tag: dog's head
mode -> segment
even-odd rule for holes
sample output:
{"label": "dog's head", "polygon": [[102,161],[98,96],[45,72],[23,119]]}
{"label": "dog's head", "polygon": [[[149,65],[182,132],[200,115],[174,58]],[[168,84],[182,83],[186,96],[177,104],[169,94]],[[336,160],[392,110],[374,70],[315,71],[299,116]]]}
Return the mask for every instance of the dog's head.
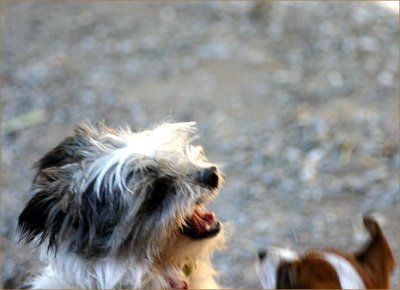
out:
{"label": "dog's head", "polygon": [[72,252],[86,259],[108,256],[133,256],[137,262],[150,262],[160,254],[167,243],[173,243],[177,239],[200,240],[217,236],[222,227],[213,214],[204,210],[204,204],[215,196],[222,182],[221,174],[217,166],[207,160],[201,147],[192,145],[196,131],[193,123],[165,123],[151,130],[136,132],[126,129],[110,129],[103,125],[86,124],[75,129],[74,134],[66,139],[37,162],[36,166],[38,170],[32,185],[32,197],[19,217],[19,227],[22,240],[45,245],[55,253],[60,247],[65,251]]}
{"label": "dog's head", "polygon": [[256,269],[263,287],[267,289],[283,288],[288,289],[314,289],[318,288],[329,289],[333,289],[389,288],[390,284],[390,275],[394,267],[394,258],[381,229],[378,223],[369,217],[364,217],[364,224],[371,236],[371,240],[367,244],[364,249],[357,253],[345,253],[335,250],[313,250],[301,255],[291,250],[278,248],[269,248],[259,252],[259,258]]}

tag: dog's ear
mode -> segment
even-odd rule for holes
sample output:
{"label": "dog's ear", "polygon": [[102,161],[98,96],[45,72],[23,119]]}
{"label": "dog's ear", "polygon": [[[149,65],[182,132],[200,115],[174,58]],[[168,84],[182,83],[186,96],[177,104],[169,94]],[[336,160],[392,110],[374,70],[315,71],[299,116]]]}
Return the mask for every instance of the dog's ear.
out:
{"label": "dog's ear", "polygon": [[360,252],[356,254],[356,258],[359,262],[362,265],[369,268],[372,273],[374,274],[376,283],[375,288],[388,288],[390,285],[390,274],[394,268],[395,262],[393,254],[387,241],[379,224],[373,218],[368,216],[363,216],[363,222],[365,226],[371,237],[371,239],[366,245]]}
{"label": "dog's ear", "polygon": [[69,201],[72,197],[70,182],[72,178],[71,172],[73,164],[64,168],[48,168],[40,171],[37,175],[34,182],[32,190],[35,193],[31,199],[30,199],[21,213],[18,220],[18,226],[20,233],[20,239],[28,243],[35,240],[39,246],[49,236],[49,247],[56,246],[56,240],[60,232],[65,229],[65,220],[72,217],[71,212],[67,215],[68,209],[66,205],[73,204]]}
{"label": "dog's ear", "polygon": [[39,244],[42,243],[46,235],[45,232],[47,220],[48,215],[50,210],[54,207],[57,202],[54,198],[46,192],[41,191],[35,194],[29,201],[21,213],[18,220],[18,226],[20,233],[20,240],[24,240],[28,243],[36,238],[40,238],[38,240]]}
{"label": "dog's ear", "polygon": [[[85,187],[81,188],[84,178],[79,164],[70,164],[59,167],[51,167],[39,171],[33,183],[34,196],[28,202],[19,217],[18,225],[20,233],[20,239],[28,243],[34,241],[38,246],[48,239],[48,248],[57,251],[58,245],[63,242],[69,243],[70,249],[86,256],[98,256],[108,249],[108,241],[117,222],[123,213],[124,209],[119,199],[113,199],[113,203],[106,200],[110,195],[107,188],[102,188],[98,196],[94,190],[94,180]],[[68,240],[61,240],[67,230],[70,234]]]}
{"label": "dog's ear", "polygon": [[91,146],[90,142],[89,140],[98,134],[97,128],[92,126],[89,124],[84,124],[74,129],[73,135],[66,138],[57,146],[51,150],[37,162],[36,161],[35,166],[39,171],[43,169],[55,167],[61,167],[68,164],[79,163],[83,159],[85,154],[82,150],[88,150]]}
{"label": "dog's ear", "polygon": [[369,216],[364,216],[363,219],[363,223],[365,227],[369,233],[372,238],[375,238],[376,236],[383,235],[382,231],[379,224],[371,217]]}
{"label": "dog's ear", "polygon": [[96,134],[96,128],[85,125],[76,128],[73,135],[66,138],[57,146],[51,150],[36,163],[37,172],[32,185],[32,190],[33,196],[28,202],[19,217],[18,224],[20,235],[20,241],[23,240],[28,243],[35,240],[39,246],[49,236],[49,247],[57,246],[56,240],[60,232],[73,222],[77,214],[76,209],[71,211],[71,207],[75,207],[76,203],[72,202],[74,195],[74,184],[82,172],[79,166],[79,162],[84,158],[87,148],[90,148],[89,139]]}

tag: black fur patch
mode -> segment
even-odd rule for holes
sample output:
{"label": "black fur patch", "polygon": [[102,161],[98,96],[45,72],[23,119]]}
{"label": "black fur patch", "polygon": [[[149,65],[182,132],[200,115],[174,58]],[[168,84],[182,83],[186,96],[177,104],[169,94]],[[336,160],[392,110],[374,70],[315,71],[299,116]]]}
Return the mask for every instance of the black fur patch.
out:
{"label": "black fur patch", "polygon": [[144,212],[148,212],[151,213],[165,206],[163,203],[169,199],[175,193],[173,185],[172,177],[162,177],[155,180],[151,186],[151,190],[147,194],[147,198],[142,208]]}
{"label": "black fur patch", "polygon": [[175,189],[172,177],[163,176],[165,177],[161,177],[155,178],[154,182],[147,188],[143,192],[146,196],[138,214],[138,216],[145,216],[146,219],[150,219],[155,217],[160,218],[165,208],[170,208],[168,204],[169,202],[173,202],[173,200],[175,193]]}
{"label": "black fur patch", "polygon": [[57,248],[57,241],[59,236],[67,227],[67,220],[73,221],[76,217],[76,213],[70,210],[74,204],[70,185],[72,181],[71,173],[75,170],[74,166],[67,166],[63,169],[57,168],[45,169],[39,172],[36,176],[32,191],[36,193],[27,204],[19,217],[18,225],[21,233],[21,239],[30,242],[37,237],[38,245],[42,244],[46,238],[49,238],[49,248]]}
{"label": "black fur patch", "polygon": [[35,194],[27,204],[19,217],[18,225],[21,239],[28,243],[36,238],[37,245],[42,244],[47,238],[49,242],[48,248],[56,251],[60,242],[68,242],[71,250],[87,257],[103,255],[108,249],[108,241],[114,228],[124,211],[123,204],[120,198],[116,198],[122,194],[116,188],[101,187],[98,197],[94,191],[94,181],[87,186],[84,192],[76,192],[74,183],[77,176],[83,175],[81,163],[91,153],[99,153],[97,149],[91,143],[90,138],[96,138],[99,133],[95,128],[89,129],[83,126],[76,129],[74,135],[67,138],[38,161],[35,165],[38,171],[33,181],[32,190]]}
{"label": "black fur patch", "polygon": [[[100,187],[99,197],[93,192],[94,182],[92,182],[85,191],[82,196],[82,202],[80,206],[79,213],[80,213],[78,221],[73,225],[76,232],[75,236],[71,244],[71,249],[75,252],[80,254],[88,258],[93,257],[99,257],[105,255],[110,249],[110,239],[115,227],[125,213],[125,207],[122,201],[118,196],[122,196],[118,189],[110,189],[106,187]],[[110,198],[111,195],[117,198]]]}
{"label": "black fur patch", "polygon": [[[124,206],[121,200],[116,198],[110,203],[107,197],[110,193],[107,188],[102,188],[98,198],[93,191],[93,181],[83,193],[79,204],[71,200],[66,202],[67,206],[63,206],[63,199],[69,192],[64,192],[64,197],[45,190],[36,193],[33,198],[29,201],[19,218],[19,228],[22,234],[20,238],[30,243],[35,237],[38,237],[38,245],[42,244],[47,237],[49,241],[49,248],[56,250],[60,242],[69,242],[65,238],[64,233],[68,232],[70,250],[87,258],[104,256],[109,250],[109,240],[115,226],[121,218],[124,213]],[[112,194],[118,196],[118,193],[114,191]]]}
{"label": "black fur patch", "polygon": [[[50,247],[54,245],[55,238],[57,235],[61,224],[65,216],[61,211],[57,210],[57,214],[53,214],[58,207],[58,202],[54,195],[52,195],[46,192],[39,192],[29,201],[20,215],[18,225],[21,232],[22,233],[21,238],[30,243],[34,238],[39,237],[39,243],[40,245],[49,234],[51,243]],[[52,209],[53,216],[57,219],[52,221],[53,224],[58,225],[53,229],[51,234],[45,230],[47,227],[49,214]]]}
{"label": "black fur patch", "polygon": [[120,252],[124,253],[125,249],[130,249],[132,245],[135,245],[135,250],[138,254],[138,258],[144,259],[143,262],[147,259],[146,257],[148,248],[148,244],[160,237],[160,233],[165,225],[161,222],[172,219],[166,217],[174,213],[168,211],[171,207],[170,203],[174,203],[175,193],[175,188],[173,182],[172,177],[159,177],[155,179],[150,188],[144,188],[142,194],[146,195],[144,200],[128,232],[128,234],[121,245]]}

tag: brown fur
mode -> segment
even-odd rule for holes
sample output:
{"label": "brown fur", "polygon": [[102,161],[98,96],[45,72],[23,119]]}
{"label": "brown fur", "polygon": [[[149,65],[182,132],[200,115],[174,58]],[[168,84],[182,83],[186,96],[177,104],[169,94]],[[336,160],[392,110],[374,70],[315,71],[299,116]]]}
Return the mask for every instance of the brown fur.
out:
{"label": "brown fur", "polygon": [[281,263],[278,270],[277,288],[281,288],[302,289],[306,288],[311,289],[328,289],[341,288],[340,281],[336,272],[332,265],[323,258],[323,253],[333,253],[346,259],[354,268],[358,273],[367,289],[386,289],[390,288],[390,275],[394,268],[395,262],[394,257],[386,239],[378,223],[370,217],[364,217],[363,222],[372,239],[366,244],[362,250],[356,253],[347,253],[340,251],[331,249],[322,251],[310,251],[299,259],[294,261]]}
{"label": "brown fur", "polygon": [[308,253],[302,260],[289,263],[285,263],[280,266],[278,272],[279,270],[277,285],[277,289],[285,289],[289,288],[304,289],[310,288],[317,289],[335,289],[340,288],[340,281],[333,267],[326,261],[321,258],[321,256],[316,253]]}

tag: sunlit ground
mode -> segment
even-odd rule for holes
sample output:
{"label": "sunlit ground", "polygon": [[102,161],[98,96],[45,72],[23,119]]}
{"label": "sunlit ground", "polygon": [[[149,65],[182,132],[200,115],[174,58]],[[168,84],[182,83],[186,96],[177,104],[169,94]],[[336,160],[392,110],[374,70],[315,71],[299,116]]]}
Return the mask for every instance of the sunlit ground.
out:
{"label": "sunlit ground", "polygon": [[382,6],[397,13],[399,13],[399,2],[397,1],[376,1],[377,4]]}

